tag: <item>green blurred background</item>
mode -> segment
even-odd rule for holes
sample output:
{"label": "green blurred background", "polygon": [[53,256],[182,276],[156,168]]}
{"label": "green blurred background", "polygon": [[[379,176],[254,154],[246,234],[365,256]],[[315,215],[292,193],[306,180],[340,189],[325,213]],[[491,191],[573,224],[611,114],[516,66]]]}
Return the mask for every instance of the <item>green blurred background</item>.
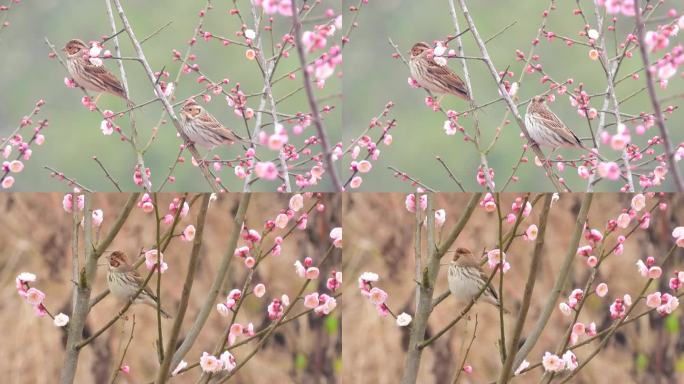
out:
{"label": "green blurred background", "polygon": [[[57,61],[48,58],[49,50],[43,39],[46,35],[59,51],[69,39],[95,40],[111,32],[104,1],[42,0],[23,2],[13,7],[8,16],[11,26],[0,32],[0,51],[4,53],[0,65],[0,137],[7,135],[16,128],[22,116],[30,112],[35,102],[42,98],[46,103],[37,119],[49,118],[49,126],[44,132],[47,142],[41,147],[33,147],[33,156],[22,173],[16,176],[14,189],[20,191],[68,190],[66,183],[54,180],[43,166],[51,166],[87,187],[98,190],[111,191],[116,190],[91,157],[96,154],[125,191],[140,189],[133,182],[134,154],[130,145],[120,141],[117,135],[103,136],[100,130],[101,116],[96,112],[90,112],[81,105],[82,91],[64,87],[65,70]],[[172,48],[184,53],[198,20],[198,13],[207,3],[202,0],[150,0],[122,2],[137,38],[142,39],[172,20],[171,25],[143,45],[147,59],[156,72],[164,68],[174,77],[179,67],[179,61],[172,61]],[[217,40],[206,42],[200,38],[193,50],[202,71],[212,80],[231,79],[226,91],[238,82],[246,94],[261,92],[261,77],[256,61],[245,60],[244,48],[236,45],[225,47]],[[174,127],[170,123],[161,125],[157,139],[145,156],[145,163],[152,171],[153,190],[159,187],[176,158],[181,142]],[[329,137],[333,145],[341,140],[340,80],[333,74],[324,90],[315,90],[319,98],[330,97],[324,103],[336,106],[332,113],[324,115]],[[205,29],[217,35],[235,39],[235,33],[240,27],[238,19],[227,14],[234,4],[228,1],[214,1],[214,8],[205,19]],[[192,191],[208,190],[209,186],[197,168],[190,166],[190,156],[186,155],[186,163],[179,166],[175,173],[176,183],[166,185],[165,190]],[[139,63],[125,61],[133,101],[141,103],[154,97],[149,81]],[[135,112],[140,142],[147,142],[162,113],[161,104],[156,103]],[[246,137],[244,124],[226,104],[225,97],[215,95],[207,108],[224,124]],[[182,76],[175,92],[176,101],[200,92],[204,87],[196,82],[196,74]],[[291,114],[308,111],[305,95],[300,92],[278,105],[278,112]],[[294,80],[283,80],[274,87],[276,100],[301,87],[301,75]],[[233,169],[224,168],[217,174],[230,191],[242,190],[243,182],[234,176]],[[126,109],[125,103],[109,95],[103,95],[98,102],[98,107],[116,112]],[[276,78],[299,66],[297,56],[293,50],[289,59],[283,60],[275,74]],[[276,43],[290,28],[289,19],[276,15],[274,26]],[[216,148],[211,154],[218,154],[224,159],[232,159],[244,152],[241,147]],[[320,17],[327,8],[339,13],[341,4],[337,1],[325,0],[312,15]],[[313,124],[300,137],[290,133],[290,142],[300,147],[305,139],[315,133]],[[122,34],[120,39],[124,56],[133,56],[134,52],[127,35]],[[247,23],[252,23],[248,0],[239,0],[238,5]],[[260,181],[253,184],[253,191],[273,190],[280,184]],[[275,158],[276,152],[261,148],[258,153],[268,160]],[[127,134],[131,131],[126,117],[116,121]],[[107,59],[105,65],[119,77],[118,65]],[[332,190],[325,177],[314,190]],[[249,106],[256,110],[259,100],[255,97],[249,100]],[[308,22],[303,30],[311,29],[313,24]],[[113,43],[107,43],[106,48],[113,50]],[[265,131],[272,133],[274,127],[268,126]],[[23,130],[24,138],[32,133]],[[265,47],[271,46],[266,36]],[[314,153],[319,153],[319,147],[314,147]]]}
{"label": "green blurred background", "polygon": [[[447,1],[381,0],[364,5],[358,19],[359,27],[352,34],[351,42],[345,51],[344,108],[344,138],[346,145],[366,129],[370,120],[381,112],[386,102],[392,100],[396,105],[390,117],[396,117],[398,125],[392,132],[394,140],[391,146],[380,145],[381,154],[371,173],[365,176],[360,191],[406,191],[414,189],[410,184],[396,179],[387,167],[391,165],[437,190],[459,191],[434,156],[441,156],[469,191],[482,189],[475,181],[480,158],[473,145],[464,142],[461,134],[446,136],[443,129],[445,117],[440,113],[433,113],[424,103],[425,91],[408,87],[409,70],[400,60],[391,58],[394,51],[387,41],[391,37],[405,56],[414,42],[421,41],[431,42],[455,33]],[[522,69],[522,62],[516,62],[515,50],[520,48],[526,55],[542,21],[542,13],[549,5],[548,1],[480,1],[468,1],[469,9],[483,39],[489,38],[511,23],[518,22],[487,46],[496,68],[502,71],[509,65],[517,82]],[[604,73],[599,62],[589,60],[587,47],[576,45],[569,49],[559,38],[551,43],[544,38],[535,51],[548,74],[560,83],[570,77],[576,81],[569,91],[582,81],[589,94],[605,92],[606,83]],[[502,136],[488,156],[489,165],[496,170],[495,180],[497,189],[502,188],[522,152],[519,128],[514,122],[503,127]],[[584,24],[581,17],[571,15],[576,1],[557,1],[557,10],[550,14],[547,29],[561,35],[581,40],[578,35]],[[534,156],[528,153],[529,163],[522,165],[517,174],[521,180],[508,186],[507,191],[542,191],[554,189],[541,169],[533,165]],[[484,64],[470,59],[468,63],[473,83],[475,100],[482,103],[498,98],[498,90]],[[565,97],[558,97],[551,107],[579,137],[589,137],[586,120],[579,116]],[[483,144],[490,142],[505,113],[505,105],[500,101],[479,114]],[[547,90],[549,86],[539,83],[540,75],[526,75],[518,92],[521,101]],[[681,111],[675,111],[667,123],[674,145],[684,141],[684,118]],[[621,112],[635,114],[651,108],[646,91],[621,105]],[[626,80],[617,87],[618,98],[622,99],[645,86],[643,73],[639,81]],[[575,168],[567,167],[562,175],[573,191],[586,190],[586,181],[580,179]],[[684,93],[684,82],[679,74],[670,79],[668,90],[658,92],[662,97]],[[618,75],[618,79],[643,65],[636,50],[634,57],[625,61]],[[469,109],[467,102],[447,95],[442,102],[443,108],[461,111]],[[634,28],[633,18],[620,17],[617,25],[618,35],[622,38]],[[480,56],[471,34],[467,32],[463,39],[466,56]],[[681,1],[667,0],[656,13],[660,17],[673,7],[681,13],[684,9]],[[637,136],[632,129],[632,141],[641,146],[658,131],[654,126],[643,136]],[[581,4],[594,29],[593,0],[582,0]],[[600,182],[596,191],[615,191],[623,184],[615,182]],[[567,159],[576,159],[582,152],[562,148],[559,152]],[[350,22],[349,6],[358,4],[358,0],[345,0],[345,21]],[[450,59],[449,66],[462,76],[461,60]],[[618,153],[604,146],[602,152],[606,158],[617,159]],[[458,121],[472,134],[472,118],[462,118]],[[601,110],[603,97],[595,97],[590,104]],[[681,32],[671,43],[668,50],[683,41]],[[460,30],[465,29],[466,23],[459,11]],[[660,188],[671,191],[675,187],[667,182]],[[682,106],[682,97],[667,104]],[[611,36],[608,40],[610,53],[614,47]],[[375,141],[381,133],[374,131],[372,136]],[[346,158],[345,171],[348,177],[347,163],[352,159]],[[598,124],[597,118],[592,124],[595,131]],[[647,30],[655,28],[655,24],[649,24]],[[665,52],[659,51],[651,61]],[[615,133],[614,125],[608,132]],[[456,49],[455,41],[450,47]]]}

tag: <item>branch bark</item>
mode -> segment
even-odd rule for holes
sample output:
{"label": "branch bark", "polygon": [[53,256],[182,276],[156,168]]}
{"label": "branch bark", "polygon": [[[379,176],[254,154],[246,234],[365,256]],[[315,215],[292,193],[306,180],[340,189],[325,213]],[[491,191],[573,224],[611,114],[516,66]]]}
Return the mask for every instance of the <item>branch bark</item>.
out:
{"label": "branch bark", "polygon": [[161,384],[166,382],[171,364],[172,354],[170,351],[175,347],[186,312],[195,275],[199,261],[199,253],[202,245],[204,228],[210,199],[210,194],[204,194],[200,211],[197,221],[197,229],[192,248],[188,270],[182,292],[180,304],[175,319],[169,339],[168,337],[167,345],[165,349],[167,352],[158,371],[157,379],[157,383]]}
{"label": "branch bark", "polygon": [[312,87],[310,75],[307,69],[306,55],[301,41],[302,37],[301,24],[296,6],[297,0],[291,0],[292,12],[292,16],[295,44],[296,49],[298,53],[300,63],[303,77],[303,83],[308,99],[313,121],[316,127],[321,145],[324,155],[324,161],[327,171],[330,175],[333,186],[337,192],[342,192],[344,189],[341,183],[334,164],[332,156],[332,152],[329,145],[326,131],[321,118],[318,107]]}
{"label": "branch bark", "polygon": [[507,383],[510,378],[514,360],[517,354],[517,348],[530,305],[534,288],[543,250],[547,223],[552,199],[552,194],[546,194],[543,209],[540,218],[539,233],[536,241],[528,279],[526,283],[521,308],[517,318],[512,338],[508,348],[509,354],[505,361],[499,376],[498,383],[503,384]]}
{"label": "branch bark", "polygon": [[635,0],[635,9],[636,7],[635,18],[637,36],[639,43],[639,48],[644,65],[648,93],[653,107],[657,125],[660,131],[668,165],[672,174],[673,180],[678,192],[684,192],[684,184],[678,170],[672,149],[671,141],[667,130],[665,126],[664,119],[655,89],[653,75],[650,69],[648,54],[644,40],[644,25],[641,18],[641,14],[638,0]]}
{"label": "branch bark", "polygon": [[[156,77],[145,56],[140,43],[134,33],[125,13],[120,0],[113,0],[126,31],[134,47],[136,54],[144,68],[146,74],[153,87],[156,94],[158,96],[171,120],[184,142],[189,152],[198,160],[202,158],[194,145],[183,132],[181,124],[174,112],[173,108],[161,89]],[[206,163],[200,163],[199,167],[203,175],[211,188],[212,192],[219,192],[215,182],[207,167]],[[141,172],[146,172],[143,168]]]}
{"label": "branch bark", "polygon": [[[69,384],[74,382],[77,368],[80,351],[78,344],[81,340],[87,317],[89,310],[89,300],[92,288],[92,284],[96,278],[97,266],[97,257],[93,251],[91,222],[92,218],[92,198],[90,194],[84,194],[84,245],[85,265],[79,272],[76,291],[76,299],[73,312],[70,318],[65,354],[60,380],[62,384]],[[72,208],[77,211],[77,205]]]}
{"label": "branch bark", "polygon": [[[486,46],[479,33],[468,10],[465,0],[459,0],[459,5],[463,13],[469,28],[479,48],[485,63],[497,85],[502,96],[505,102],[515,119],[521,131],[525,136],[536,155],[543,165],[547,175],[557,192],[561,192],[565,190],[558,180],[540,148],[531,138],[523,120],[519,113],[515,104],[502,83],[502,80],[488,53]],[[454,0],[448,0],[451,2]]]}
{"label": "branch bark", "polygon": [[416,382],[420,365],[427,322],[433,308],[433,299],[434,287],[440,267],[440,260],[459,235],[472,215],[481,195],[482,194],[473,194],[465,210],[461,215],[459,221],[451,230],[445,241],[438,248],[434,241],[434,211],[432,203],[434,195],[429,192],[428,197],[427,229],[428,233],[427,256],[427,264],[421,272],[418,289],[418,303],[411,330],[404,371],[401,384],[411,384]]}
{"label": "branch bark", "polygon": [[251,193],[242,193],[238,209],[233,220],[232,232],[229,238],[227,248],[215,279],[208,293],[207,297],[194,322],[184,339],[180,347],[174,352],[170,367],[176,367],[195,342],[201,330],[205,324],[211,311],[214,307],[214,304],[225,278],[226,274],[231,263],[234,258],[234,254],[251,196]]}
{"label": "branch bark", "polygon": [[518,367],[537,342],[551,315],[556,306],[556,302],[564,285],[570,270],[573,261],[576,255],[578,246],[583,233],[589,210],[594,194],[586,193],[583,198],[582,204],[576,220],[576,225],[564,260],[552,289],[544,307],[533,329],[527,337],[525,342],[516,354],[514,362],[512,366]]}

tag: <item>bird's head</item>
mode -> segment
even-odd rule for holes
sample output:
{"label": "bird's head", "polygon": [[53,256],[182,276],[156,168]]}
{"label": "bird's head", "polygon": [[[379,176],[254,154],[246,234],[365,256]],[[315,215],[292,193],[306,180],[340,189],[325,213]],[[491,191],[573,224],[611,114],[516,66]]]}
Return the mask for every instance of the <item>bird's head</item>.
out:
{"label": "bird's head", "polygon": [[460,247],[456,249],[452,262],[461,265],[474,262],[474,257],[471,251],[467,248]]}
{"label": "bird's head", "polygon": [[115,270],[119,268],[128,264],[127,258],[124,252],[120,251],[115,251],[107,256],[108,265],[110,270]]}
{"label": "bird's head", "polygon": [[188,99],[184,104],[180,112],[181,116],[182,116],[187,120],[192,120],[196,118],[204,109],[199,105],[192,99]]}
{"label": "bird's head", "polygon": [[424,52],[432,48],[426,43],[424,42],[419,42],[415,44],[414,44],[410,52],[412,58],[419,56]]}
{"label": "bird's head", "polygon": [[62,50],[67,53],[67,55],[71,57],[77,54],[81,53],[87,49],[88,47],[84,42],[78,39],[73,39],[66,43],[66,44]]}
{"label": "bird's head", "polygon": [[543,105],[546,101],[546,97],[543,95],[537,95],[539,96],[534,96],[531,101],[531,103],[539,105]]}

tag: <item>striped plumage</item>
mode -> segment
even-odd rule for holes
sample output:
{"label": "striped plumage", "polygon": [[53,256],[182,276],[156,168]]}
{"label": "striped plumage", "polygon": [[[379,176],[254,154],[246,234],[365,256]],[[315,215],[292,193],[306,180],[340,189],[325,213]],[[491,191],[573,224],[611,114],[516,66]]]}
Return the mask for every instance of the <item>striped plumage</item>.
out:
{"label": "striped plumage", "polygon": [[423,42],[419,42],[414,45],[411,50],[411,56],[409,61],[409,65],[412,78],[422,87],[434,93],[441,94],[450,94],[466,100],[470,100],[466,85],[459,76],[454,73],[448,66],[442,66],[437,63],[431,55],[433,51],[429,45]]}
{"label": "striped plumage", "polygon": [[105,92],[126,99],[124,88],[116,77],[103,66],[97,66],[92,64],[88,59],[88,52],[89,48],[82,40],[74,39],[68,42],[63,49],[67,56],[67,67],[70,74],[77,85],[89,91],[100,93]]}
{"label": "striped plumage", "polygon": [[546,105],[544,96],[535,96],[528,105],[525,117],[525,125],[532,140],[540,146],[545,146],[554,148],[561,147],[574,147],[588,149],[582,144],[580,140]]}
{"label": "striped plumage", "polygon": [[[107,277],[107,281],[110,292],[114,297],[122,301],[127,302],[137,292],[144,281],[138,273],[128,262],[126,255],[122,252],[118,251],[114,251],[107,257],[109,266],[109,271]],[[135,299],[134,304],[144,304],[157,309],[157,297],[148,285],[147,285]],[[165,318],[171,317],[167,312],[161,309],[160,313]]]}
{"label": "striped plumage", "polygon": [[[450,262],[448,272],[448,283],[450,291],[460,305],[467,305],[480,291],[487,282],[488,277],[484,275],[479,264],[470,250],[466,248],[457,248],[453,261]],[[501,306],[496,291],[489,284],[482,294],[477,298],[497,307]],[[509,313],[505,309],[504,312]]]}
{"label": "striped plumage", "polygon": [[245,141],[232,132],[231,130],[225,127],[215,118],[202,107],[193,100],[189,99],[185,103],[180,111],[183,133],[194,143],[211,150],[217,146],[228,144],[232,144],[236,141]]}

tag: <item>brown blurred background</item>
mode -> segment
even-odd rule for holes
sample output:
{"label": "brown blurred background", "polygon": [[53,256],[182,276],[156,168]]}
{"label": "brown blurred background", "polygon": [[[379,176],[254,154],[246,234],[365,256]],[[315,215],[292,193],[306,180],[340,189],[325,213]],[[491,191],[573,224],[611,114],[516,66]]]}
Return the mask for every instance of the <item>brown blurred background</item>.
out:
{"label": "brown blurred background", "polygon": [[[34,272],[39,279],[31,285],[46,293],[45,303],[51,312],[70,314],[71,278],[71,216],[62,209],[63,194],[23,193],[19,194],[0,194],[0,324],[5,331],[0,344],[0,375],[2,383],[54,383],[59,375],[63,358],[65,330],[55,327],[49,317],[37,318],[30,305],[16,294],[14,279],[19,272]],[[230,382],[243,383],[334,383],[340,369],[341,333],[339,308],[326,317],[304,316],[280,328],[266,345]],[[340,224],[341,197],[332,194],[323,196],[327,209],[321,213],[311,213],[306,231],[297,231],[284,242],[281,256],[268,258],[257,270],[254,282],[266,283],[266,295],[259,300],[253,296],[247,299],[236,321],[245,325],[251,321],[257,331],[269,324],[266,308],[271,299],[287,293],[292,299],[304,281],[294,274],[293,261],[309,256],[317,262],[330,245],[329,231]],[[211,203],[206,223],[200,262],[181,334],[181,339],[194,319],[215,276],[215,271],[224,255],[240,194],[226,194]],[[136,318],[135,335],[124,361],[131,369],[130,374],[119,374],[119,383],[145,383],[152,380],[158,366],[155,347],[157,332],[155,311],[145,306],[132,307]],[[124,335],[120,321],[83,350],[79,362],[76,383],[108,382],[112,367],[116,367],[120,358],[119,343],[128,339],[131,321],[127,321]],[[175,315],[188,265],[192,244],[175,239],[163,255],[170,268],[162,275],[162,295],[165,308]],[[155,240],[154,214],[146,214],[136,207],[109,249],[121,249],[136,255],[142,247],[153,248]],[[288,204],[289,196],[278,194],[254,194],[247,213],[247,225],[260,231],[265,220],[273,218]],[[212,352],[229,322],[214,310],[195,344],[184,359],[191,363],[197,362],[203,351]],[[107,232],[129,195],[100,193],[93,196],[93,209],[103,209],[105,217],[101,233]],[[91,311],[87,323],[87,332],[94,332],[112,318],[122,306],[109,295]],[[219,300],[223,302],[229,289],[242,287],[247,268],[236,259],[232,264]],[[341,253],[336,250],[321,268],[321,277],[306,290],[324,292],[326,279],[332,269],[339,270]],[[195,225],[200,203],[199,199],[178,226],[178,233],[189,224]],[[195,383],[200,369],[172,378],[171,383]],[[99,268],[93,294],[99,293],[106,285],[106,268]],[[255,347],[253,342],[234,351],[238,362]],[[172,198],[181,195],[162,194],[159,198],[163,216]],[[170,334],[172,321],[163,320],[164,337]],[[299,302],[293,313],[299,313],[303,307]],[[305,209],[314,200],[306,198]],[[156,276],[149,283],[156,288]]]}
{"label": "brown blurred background", "polygon": [[[344,256],[345,284],[343,355],[344,366],[343,379],[345,383],[399,383],[402,374],[410,327],[399,328],[391,317],[381,318],[374,307],[358,290],[357,279],[362,272],[371,271],[380,274],[380,281],[375,284],[389,293],[388,305],[396,313],[415,313],[414,255],[413,246],[415,216],[404,208],[405,194],[346,194],[344,202],[345,251]],[[680,331],[683,324],[680,308],[668,317],[650,315],[622,328],[608,344],[572,382],[577,383],[684,383],[684,339]],[[594,296],[589,299],[578,321],[587,323],[595,322],[599,331],[610,326],[609,307],[614,299],[628,293],[635,299],[646,280],[637,273],[636,261],[652,255],[661,261],[673,243],[671,233],[673,228],[684,223],[684,198],[676,195],[666,195],[662,199],[670,205],[666,212],[655,210],[649,230],[640,230],[626,242],[624,254],[620,256],[611,255],[601,267],[594,285],[605,281],[609,286],[608,295],[602,299]],[[476,339],[466,362],[475,368],[471,375],[462,375],[461,383],[487,383],[497,379],[501,365],[496,344],[499,337],[499,313],[493,306],[478,304],[470,311],[471,319],[468,323],[461,321],[423,353],[418,383],[450,383],[462,358],[461,347],[471,339],[476,313],[479,321]],[[542,261],[522,337],[526,335],[535,323],[555,280],[561,261],[565,256],[582,198],[582,194],[562,194],[550,212]],[[523,295],[534,244],[517,239],[506,256],[513,268],[504,277],[505,306],[516,316]],[[475,251],[497,248],[497,213],[488,214],[478,207],[452,248],[469,247]],[[595,194],[587,224],[604,232],[606,222],[630,206],[631,194]],[[545,351],[555,351],[572,318],[563,316],[556,308],[536,345],[526,359],[533,364],[539,362]],[[436,194],[434,208],[447,210],[445,232],[455,224],[471,195],[456,193]],[[435,309],[428,322],[428,336],[437,332],[460,313],[453,298],[449,297]],[[559,299],[565,301],[573,288],[584,288],[589,272],[583,257],[577,255],[568,281]],[[669,292],[667,285],[672,272],[683,268],[683,253],[678,249],[665,267],[657,288],[653,283],[648,292]],[[530,217],[520,225],[521,232],[533,223],[537,224],[543,201],[539,200]],[[447,291],[446,267],[441,267],[434,296]],[[511,381],[519,383],[538,382],[542,370],[537,369]],[[598,344],[594,342],[575,351],[580,363]],[[502,211],[508,213],[514,198],[523,195],[503,194]],[[505,316],[506,330],[509,339],[516,317]],[[447,253],[441,263],[445,263],[454,255]],[[634,313],[641,313],[644,307],[641,303]],[[656,200],[647,199],[647,210]],[[614,244],[615,236],[608,243]],[[504,225],[504,231],[512,226]]]}

